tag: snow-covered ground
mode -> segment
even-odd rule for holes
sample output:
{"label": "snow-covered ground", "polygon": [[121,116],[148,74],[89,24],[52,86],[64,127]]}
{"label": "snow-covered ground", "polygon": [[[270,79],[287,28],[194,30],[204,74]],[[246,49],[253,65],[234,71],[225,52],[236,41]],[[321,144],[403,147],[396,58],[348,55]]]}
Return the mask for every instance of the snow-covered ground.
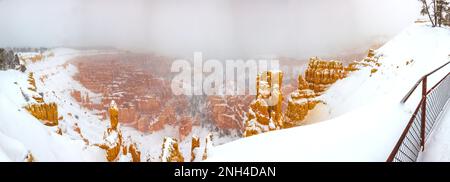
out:
{"label": "snow-covered ground", "polygon": [[[106,161],[105,152],[94,145],[102,143],[103,135],[106,130],[109,121],[100,119],[94,112],[84,108],[75,101],[70,94],[73,89],[88,93],[92,98],[100,98],[100,95],[93,93],[71,77],[77,73],[77,68],[68,61],[78,56],[100,54],[116,54],[118,51],[79,51],[71,49],[58,48],[49,50],[55,54],[53,57],[45,57],[44,60],[33,63],[27,62],[27,70],[24,74],[16,70],[0,71],[0,161],[22,161],[30,151],[36,161]],[[58,115],[63,117],[58,126],[63,130],[63,136],[56,134],[56,127],[49,127],[44,125],[25,110],[23,107],[34,100],[27,101],[20,91],[27,92],[29,85],[27,81],[29,71],[33,72],[38,92],[42,93],[46,102],[55,102],[58,106]],[[125,126],[120,126],[125,139],[131,138],[138,146],[142,153],[141,160],[158,161],[164,136],[174,137],[178,136],[178,128],[167,127],[160,131],[149,134],[139,132],[133,128]],[[184,156],[190,156],[191,138],[192,133],[179,143]],[[193,132],[203,140],[210,131],[201,127],[194,127]],[[229,137],[215,136],[217,144],[224,143],[233,139]],[[86,145],[80,135],[74,129],[76,123],[84,137],[89,140],[90,145]],[[31,56],[37,53],[21,53],[21,55]]]}
{"label": "snow-covered ground", "polygon": [[[76,121],[74,117],[69,117],[67,113],[80,116],[82,121],[78,123],[82,129],[85,136],[95,142],[99,142],[101,137],[105,128],[104,125],[92,123],[98,121],[90,115],[85,115],[81,112],[85,112],[71,102],[74,102],[64,94],[69,94],[70,88],[80,86],[71,82],[70,76],[74,71],[74,67],[64,66],[65,62],[78,55],[96,53],[96,51],[82,52],[69,49],[54,49],[55,56],[46,58],[42,61],[28,64],[26,74],[15,70],[0,71],[0,134],[2,135],[0,143],[0,151],[5,155],[1,155],[0,161],[22,161],[26,153],[31,152],[35,161],[105,161],[105,152],[97,147],[85,145],[78,133],[73,130],[73,125]],[[63,135],[58,135],[55,131],[57,127],[49,127],[44,125],[24,109],[24,106],[33,101],[33,99],[27,101],[22,92],[27,94],[29,85],[27,81],[29,71],[33,72],[38,92],[42,92],[46,102],[57,102],[59,115],[65,118],[60,122],[59,127],[64,131]],[[44,74],[48,76],[45,82],[40,79]]]}
{"label": "snow-covered ground", "polygon": [[419,156],[418,161],[427,162],[450,162],[450,103],[449,101],[443,111],[437,120],[437,122],[433,128],[433,130],[429,137],[426,141],[425,146],[425,151],[421,152]]}
{"label": "snow-covered ground", "polygon": [[[423,24],[414,24],[407,28],[393,39],[376,51],[380,63],[382,63],[375,74],[370,75],[370,67],[353,73],[346,79],[338,81],[321,97],[327,104],[312,111],[307,120],[310,124],[289,129],[270,132],[242,139],[215,147],[208,161],[385,161],[399,138],[420,98],[420,90],[414,93],[404,105],[399,102],[420,77],[450,60],[450,30],[445,28],[432,28]],[[429,78],[428,85],[433,85],[445,74],[450,70],[450,65]],[[326,120],[320,122],[313,119]],[[413,59],[412,63],[406,63]]]}
{"label": "snow-covered ground", "polygon": [[[19,161],[24,160],[25,155],[30,151],[36,161],[97,161],[103,158],[104,153],[97,148],[85,146],[82,140],[73,140],[70,135],[59,135],[54,132],[55,128],[46,126],[27,112],[23,107],[27,103],[21,93],[20,88],[26,89],[27,82],[26,81],[27,76],[17,71],[11,71],[0,72],[0,83],[1,87],[0,96],[0,152],[4,154],[0,159],[0,161]],[[22,87],[16,86],[21,84]]]}

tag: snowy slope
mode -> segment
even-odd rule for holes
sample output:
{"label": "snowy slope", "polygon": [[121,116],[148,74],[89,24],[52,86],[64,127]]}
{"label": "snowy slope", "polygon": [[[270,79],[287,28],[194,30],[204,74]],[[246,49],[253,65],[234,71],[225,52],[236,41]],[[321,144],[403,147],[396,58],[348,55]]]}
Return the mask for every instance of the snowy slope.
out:
{"label": "snowy slope", "polygon": [[[450,48],[450,30],[442,28],[431,28],[423,24],[413,24],[375,52],[380,56],[379,62],[383,64],[376,73],[370,76],[370,67],[353,73],[346,79],[338,81],[320,98],[328,104],[317,107],[307,119],[307,123],[316,123],[283,130],[270,132],[242,139],[216,147],[208,161],[385,161],[398,139],[419,100],[418,93],[414,93],[405,105],[399,104],[402,98],[420,77],[449,60]],[[448,73],[450,68],[446,68],[429,78],[429,85],[433,85],[444,73]],[[411,64],[405,63],[413,59]]]}
{"label": "snowy slope", "polygon": [[0,152],[6,155],[0,159],[2,161],[23,161],[27,153],[31,152],[36,161],[91,161],[104,155],[104,152],[92,147],[86,147],[81,140],[72,140],[69,136],[65,135],[60,136],[54,132],[54,128],[45,126],[38,120],[26,111],[23,107],[26,103],[25,99],[21,94],[20,88],[27,88],[26,83],[27,75],[16,71],[10,70],[0,72],[0,83],[1,87],[0,96],[0,133],[1,137],[0,142]]}
{"label": "snowy slope", "polygon": [[[42,61],[35,63],[28,63],[26,73],[22,73],[14,70],[0,71],[0,135],[2,135],[0,142],[0,155],[4,154],[0,161],[23,161],[23,157],[29,152],[32,154],[35,161],[105,161],[105,152],[97,147],[87,146],[81,139],[78,134],[71,129],[74,120],[66,115],[69,111],[73,113],[79,112],[80,116],[82,111],[78,108],[67,107],[72,104],[64,104],[69,96],[62,94],[64,89],[68,89],[67,85],[73,85],[69,79],[74,70],[70,67],[65,72],[64,63],[68,60],[79,55],[95,53],[97,51],[83,52],[62,48],[53,50],[56,56],[47,58]],[[46,102],[56,102],[58,106],[59,115],[65,118],[60,122],[59,127],[65,131],[63,135],[55,134],[56,127],[49,127],[44,125],[25,110],[23,107],[34,100],[27,101],[21,92],[28,92],[28,86],[27,77],[29,72],[33,72],[38,91],[43,93]],[[87,136],[94,141],[98,141],[102,133],[104,126],[97,124],[91,126],[82,128],[92,128],[84,130],[83,134]],[[45,74],[49,76],[45,83],[39,78]],[[86,119],[78,124],[85,126],[87,121],[92,121],[92,119]]]}

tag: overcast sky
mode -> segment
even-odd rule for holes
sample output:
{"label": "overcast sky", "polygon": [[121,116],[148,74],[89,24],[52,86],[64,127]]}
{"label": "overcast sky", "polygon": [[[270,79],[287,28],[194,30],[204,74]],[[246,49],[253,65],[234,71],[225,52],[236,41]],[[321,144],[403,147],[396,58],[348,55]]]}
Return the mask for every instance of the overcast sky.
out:
{"label": "overcast sky", "polygon": [[195,51],[201,51],[209,57],[242,57],[260,55],[278,55],[296,57],[308,57],[315,55],[331,54],[367,43],[374,39],[391,37],[413,22],[417,18],[419,10],[417,0],[0,0],[0,47],[13,46],[111,46],[134,50],[149,51],[176,56],[190,56]]}

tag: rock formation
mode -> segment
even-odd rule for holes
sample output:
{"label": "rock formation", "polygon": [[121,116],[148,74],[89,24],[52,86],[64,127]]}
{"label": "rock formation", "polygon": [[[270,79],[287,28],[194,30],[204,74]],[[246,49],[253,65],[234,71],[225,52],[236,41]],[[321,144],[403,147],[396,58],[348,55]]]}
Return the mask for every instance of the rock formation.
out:
{"label": "rock formation", "polygon": [[27,111],[31,113],[33,116],[42,121],[45,125],[50,126],[54,126],[58,125],[58,111],[56,103],[38,103],[36,104],[30,104],[25,107]]}
{"label": "rock formation", "polygon": [[366,67],[372,67],[371,74],[376,72],[377,71],[377,67],[381,66],[381,63],[378,62],[379,56],[376,56],[375,51],[372,49],[371,48],[368,52],[367,57],[360,61],[355,61],[349,64],[345,69],[347,72],[360,70],[361,68]]}
{"label": "rock formation", "polygon": [[198,153],[200,145],[200,141],[198,137],[197,136],[193,136],[191,142],[191,162],[197,161],[198,159]]}
{"label": "rock formation", "polygon": [[[104,143],[98,146],[106,151],[106,158],[109,162],[116,161],[118,158],[120,151],[122,143],[122,139],[123,140],[121,131],[113,128],[113,127],[109,127],[106,132],[105,132],[103,137]],[[111,122],[111,126],[113,125],[112,120]]]}
{"label": "rock formation", "polygon": [[205,148],[202,158],[202,160],[205,160],[209,157],[207,156],[211,156],[211,154],[213,146],[213,136],[210,132],[205,139]]}
{"label": "rock formation", "polygon": [[193,123],[194,122],[192,118],[188,116],[185,116],[181,118],[179,122],[179,131],[178,129],[179,138],[181,141],[192,131]]}
{"label": "rock formation", "polygon": [[160,158],[162,163],[163,162],[184,162],[184,159],[179,149],[178,141],[176,139],[168,137],[165,137],[163,141],[162,148],[162,152]]}
{"label": "rock formation", "polygon": [[110,119],[110,125],[105,133],[103,138],[105,142],[99,145],[98,146],[106,151],[106,159],[110,162],[115,161],[119,161],[140,162],[140,152],[135,144],[130,141],[126,142],[123,139],[122,133],[119,127],[119,110],[116,103],[112,100],[110,106],[108,110]]}
{"label": "rock formation", "polygon": [[[30,72],[28,76],[28,91],[27,93],[31,95],[35,102],[33,102],[24,107],[29,112],[35,117],[48,126],[54,126],[58,125],[58,120],[60,119],[58,116],[58,108],[56,104],[57,103],[45,103],[42,95],[38,94],[35,80],[33,74],[33,72]],[[29,96],[27,95],[22,91],[22,93],[26,99],[27,101]]]}
{"label": "rock formation", "polygon": [[[218,129],[218,132],[229,133],[233,131],[243,131],[243,126],[244,114],[254,97],[250,95],[240,96],[200,96],[188,97],[184,95],[173,95],[170,84],[174,73],[168,73],[164,71],[169,70],[171,61],[165,58],[152,55],[132,54],[113,54],[111,55],[99,55],[78,57],[70,62],[78,68],[78,73],[73,77],[91,92],[91,97],[83,91],[79,91],[75,90],[71,92],[72,97],[83,107],[92,110],[96,110],[98,114],[101,118],[106,119],[108,115],[106,111],[111,100],[115,100],[119,109],[119,120],[121,124],[135,128],[142,132],[152,133],[163,129],[167,126],[179,129],[180,135],[177,139],[182,139],[190,134],[192,128],[201,124],[204,127],[213,127]],[[100,101],[93,97],[102,97]]]}
{"label": "rock formation", "polygon": [[330,61],[322,60],[316,57],[311,58],[307,68],[305,72],[305,84],[307,84],[309,89],[313,90],[317,93],[321,93],[326,90],[329,86],[338,80],[346,77],[346,73],[342,62],[332,60]]}
{"label": "rock formation", "polygon": [[31,152],[29,151],[26,156],[23,162],[35,162],[35,159]]}
{"label": "rock formation", "polygon": [[286,118],[285,127],[287,128],[295,126],[301,123],[305,118],[309,111],[313,109],[318,103],[322,102],[315,97],[319,96],[326,90],[334,83],[338,80],[347,77],[348,72],[341,62],[332,60],[330,61],[322,60],[316,57],[311,58],[307,68],[305,72],[305,78],[301,75],[298,76],[298,89],[291,94],[288,100],[288,106],[285,114]]}
{"label": "rock formation", "polygon": [[38,94],[35,80],[33,74],[33,72],[30,72],[28,76],[28,80],[27,80],[29,84],[28,90],[29,90],[32,92],[32,96],[31,96],[35,101],[39,103],[43,103],[44,101],[43,96],[39,94]]}
{"label": "rock formation", "polygon": [[283,98],[281,90],[282,73],[268,71],[258,75],[256,83],[257,89],[256,98],[251,104],[245,122],[244,136],[246,137],[265,132],[277,129],[293,127],[302,123],[310,110],[314,109],[316,105],[324,102],[317,98],[338,80],[347,77],[350,72],[359,70],[364,67],[371,67],[370,76],[377,72],[377,67],[381,66],[376,55],[374,50],[369,50],[367,57],[360,61],[354,61],[345,67],[342,62],[333,60],[329,61],[320,59],[316,57],[311,58],[304,75],[298,75],[298,84],[297,89],[289,95],[288,102],[286,109],[283,115],[282,106],[282,102]]}
{"label": "rock formation", "polygon": [[300,74],[298,78],[298,89],[290,95],[287,110],[285,115],[286,117],[285,127],[290,127],[298,125],[302,122],[308,113],[308,111],[313,109],[317,104],[323,102],[316,98],[322,94],[326,90],[334,83],[338,80],[347,77],[350,72],[359,70],[364,67],[371,67],[371,75],[377,72],[377,67],[382,66],[378,61],[378,57],[375,56],[375,50],[370,49],[366,58],[360,61],[355,61],[351,63],[345,68],[342,63],[338,61],[327,61],[316,58],[311,58],[307,69],[305,72],[305,78]]}
{"label": "rock formation", "polygon": [[[73,130],[77,133],[79,134],[80,138],[84,141],[86,145],[90,145],[89,144],[88,138],[87,140],[82,133],[80,127],[79,129],[78,123],[75,123],[73,127]],[[58,134],[58,131],[57,132]]]}
{"label": "rock formation", "polygon": [[119,109],[119,120],[122,124],[133,127],[142,132],[155,132],[164,129],[168,124],[180,129],[181,134],[181,138],[187,136],[191,130],[192,122],[196,121],[195,117],[191,116],[189,99],[183,95],[179,96],[173,95],[171,91],[170,82],[166,79],[170,73],[159,73],[164,71],[164,63],[170,63],[170,61],[149,55],[133,54],[119,54],[115,55],[101,55],[80,57],[71,62],[77,66],[79,71],[73,78],[78,81],[85,87],[96,94],[101,95],[101,101],[93,103],[87,94],[80,91],[75,90],[71,92],[72,97],[84,107],[91,110],[98,110],[99,115],[105,119],[107,115],[105,111],[112,99],[115,100]]}
{"label": "rock formation", "polygon": [[122,153],[120,158],[119,161],[124,162],[140,162],[141,160],[141,153],[137,148],[137,144],[135,143],[129,143],[128,145],[124,145],[122,148]]}
{"label": "rock formation", "polygon": [[22,55],[18,56],[19,59],[24,62],[29,62],[34,63],[45,60],[45,58],[55,57],[53,56],[55,55],[53,52],[42,49],[40,50],[21,50],[24,52],[33,52],[33,54]]}
{"label": "rock formation", "polygon": [[119,122],[118,118],[119,112],[118,108],[114,100],[113,101],[112,100],[109,108],[108,111],[110,115],[110,128],[113,130],[117,130],[117,127]]}
{"label": "rock formation", "polygon": [[249,112],[247,112],[247,118],[244,125],[245,125],[244,136],[246,137],[265,132],[277,129],[282,128],[284,122],[282,110],[282,104],[283,98],[281,90],[282,80],[283,76],[282,72],[278,71],[268,71],[261,74],[257,75],[256,87],[257,87],[256,99],[250,104]]}
{"label": "rock formation", "polygon": [[210,118],[218,128],[225,130],[230,130],[237,129],[242,132],[244,126],[242,122],[245,117],[243,113],[247,110],[254,97],[250,95],[235,95],[237,96],[232,95],[222,96],[216,95],[218,96],[207,96],[207,118]]}
{"label": "rock formation", "polygon": [[[213,146],[213,137],[212,133],[208,133],[208,134],[205,138],[204,142],[202,145],[200,138],[197,136],[192,136],[191,141],[191,147],[190,151],[191,151],[190,161],[192,162],[196,162],[207,159],[209,155],[210,157]],[[170,137],[165,137],[163,141],[162,150],[161,154],[160,159],[163,162],[184,162],[184,158],[180,150],[177,139]]]}

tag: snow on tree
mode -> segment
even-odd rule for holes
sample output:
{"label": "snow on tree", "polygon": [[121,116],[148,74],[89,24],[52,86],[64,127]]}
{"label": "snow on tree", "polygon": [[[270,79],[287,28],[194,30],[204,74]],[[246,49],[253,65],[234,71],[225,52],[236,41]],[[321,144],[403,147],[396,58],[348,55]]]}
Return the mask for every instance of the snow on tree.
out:
{"label": "snow on tree", "polygon": [[420,13],[425,16],[427,16],[432,24],[433,27],[439,26],[440,27],[443,25],[449,25],[450,18],[449,11],[449,4],[450,4],[448,0],[419,0],[422,4],[421,10]]}

